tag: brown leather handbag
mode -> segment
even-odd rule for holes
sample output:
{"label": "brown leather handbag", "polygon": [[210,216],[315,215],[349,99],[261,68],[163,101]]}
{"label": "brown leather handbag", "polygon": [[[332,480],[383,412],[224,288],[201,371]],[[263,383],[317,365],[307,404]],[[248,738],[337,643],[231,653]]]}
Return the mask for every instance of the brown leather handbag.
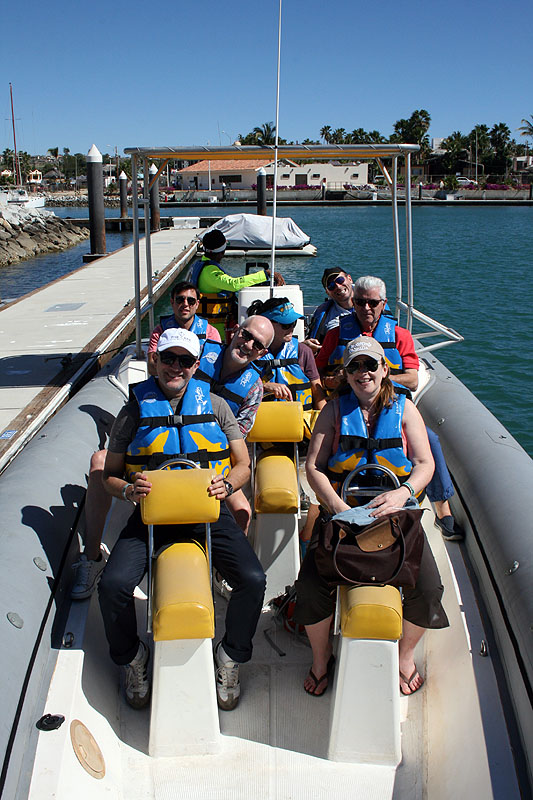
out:
{"label": "brown leather handbag", "polygon": [[318,545],[316,549],[315,560],[319,574],[331,585],[386,585],[414,587],[417,581],[424,544],[424,534],[421,523],[422,508],[402,508],[363,527],[344,522],[338,522],[326,517],[321,517]]}

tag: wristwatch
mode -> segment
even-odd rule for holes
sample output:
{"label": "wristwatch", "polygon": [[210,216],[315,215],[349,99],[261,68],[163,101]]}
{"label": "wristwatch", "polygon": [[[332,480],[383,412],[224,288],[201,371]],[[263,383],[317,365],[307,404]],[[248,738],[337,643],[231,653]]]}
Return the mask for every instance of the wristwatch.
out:
{"label": "wristwatch", "polygon": [[234,491],[234,487],[229,481],[225,480],[223,481],[226,491],[226,496],[229,497]]}

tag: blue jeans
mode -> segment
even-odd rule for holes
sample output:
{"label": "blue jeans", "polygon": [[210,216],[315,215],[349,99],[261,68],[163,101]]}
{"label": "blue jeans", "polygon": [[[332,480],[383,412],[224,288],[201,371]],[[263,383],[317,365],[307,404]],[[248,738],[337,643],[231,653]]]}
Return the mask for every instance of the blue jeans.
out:
{"label": "blue jeans", "polygon": [[431,450],[435,464],[435,468],[434,473],[430,482],[426,488],[426,494],[431,502],[447,500],[454,495],[454,490],[450,475],[446,464],[439,438],[430,428],[426,427]]}
{"label": "blue jeans", "polygon": [[[262,607],[266,582],[266,576],[248,540],[236,524],[226,506],[222,501],[218,521],[211,524],[212,555],[213,565],[233,588],[226,615],[226,632],[222,641],[224,650],[232,660],[242,663],[251,659],[252,643]],[[146,573],[148,555],[147,528],[142,522],[139,507],[131,516],[113,548],[99,584],[99,601],[112,660],[119,665],[129,664],[136,655],[139,642],[133,592]],[[154,551],[174,542],[205,536],[205,525],[154,526]]]}

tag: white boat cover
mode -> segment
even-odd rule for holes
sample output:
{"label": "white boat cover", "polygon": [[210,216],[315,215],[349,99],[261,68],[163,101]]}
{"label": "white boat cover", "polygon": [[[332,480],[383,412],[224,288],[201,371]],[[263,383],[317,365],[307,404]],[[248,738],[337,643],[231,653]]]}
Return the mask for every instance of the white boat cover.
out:
{"label": "white boat cover", "polygon": [[[202,239],[207,231],[218,229],[225,235],[229,246],[235,248],[270,248],[272,241],[272,218],[267,216],[260,216],[252,214],[241,213],[229,215],[221,219],[201,234],[199,238]],[[310,243],[310,237],[299,228],[291,218],[276,218],[276,232],[275,245],[276,249],[301,248]]]}

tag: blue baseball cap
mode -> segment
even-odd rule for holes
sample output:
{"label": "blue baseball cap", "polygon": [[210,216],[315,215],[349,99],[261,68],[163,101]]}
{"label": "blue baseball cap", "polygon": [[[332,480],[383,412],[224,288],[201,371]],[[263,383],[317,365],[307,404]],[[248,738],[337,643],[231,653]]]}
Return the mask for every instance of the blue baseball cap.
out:
{"label": "blue baseball cap", "polygon": [[261,315],[275,322],[282,324],[290,324],[298,320],[303,318],[303,315],[296,312],[292,303],[286,301],[286,303],[268,311],[261,311]]}

